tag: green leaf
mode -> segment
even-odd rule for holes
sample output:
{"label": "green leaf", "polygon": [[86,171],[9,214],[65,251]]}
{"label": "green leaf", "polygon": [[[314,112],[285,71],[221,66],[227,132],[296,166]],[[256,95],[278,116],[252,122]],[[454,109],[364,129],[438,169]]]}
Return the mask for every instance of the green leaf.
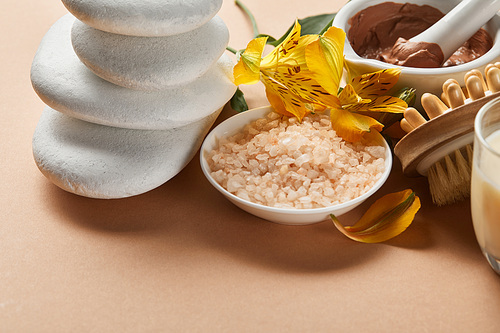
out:
{"label": "green leaf", "polygon": [[322,31],[326,31],[327,28],[330,27],[337,13],[331,13],[329,14],[322,14],[305,18],[298,20],[302,28],[301,35],[316,34],[320,34]]}
{"label": "green leaf", "polygon": [[276,39],[273,37],[267,34],[260,34],[255,38],[265,37],[269,38],[267,40],[267,44],[273,43],[276,42]]}
{"label": "green leaf", "polygon": [[[320,34],[325,31],[331,26],[336,13],[331,13],[329,14],[322,14],[314,16],[307,17],[303,19],[299,19],[298,21],[301,26],[301,35]],[[267,44],[272,45],[276,47],[282,42],[283,42],[293,28],[294,24],[293,23],[283,36],[277,40],[268,40]]]}
{"label": "green leaf", "polygon": [[322,35],[333,25],[334,17],[335,19],[335,14],[333,14],[333,16],[329,23],[324,26],[322,30],[317,34]]}
{"label": "green leaf", "polygon": [[235,93],[231,99],[230,102],[231,107],[236,111],[239,112],[247,111],[248,110],[248,106],[245,99],[244,94],[238,87]]}

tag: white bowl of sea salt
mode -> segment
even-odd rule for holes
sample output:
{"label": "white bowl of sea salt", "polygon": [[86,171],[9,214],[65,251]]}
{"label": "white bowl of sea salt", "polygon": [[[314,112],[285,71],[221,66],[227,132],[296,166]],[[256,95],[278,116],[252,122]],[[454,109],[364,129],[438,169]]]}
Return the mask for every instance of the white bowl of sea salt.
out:
{"label": "white bowl of sea salt", "polygon": [[272,222],[291,225],[303,225],[316,223],[329,219],[331,214],[339,216],[355,208],[376,192],[388,178],[392,165],[392,154],[387,143],[382,137],[365,145],[360,143],[354,144],[348,143],[338,137],[331,127],[328,113],[306,116],[302,122],[278,114],[269,106],[246,111],[229,118],[213,129],[207,136],[202,144],[200,156],[202,170],[209,182],[235,205],[249,213]]}

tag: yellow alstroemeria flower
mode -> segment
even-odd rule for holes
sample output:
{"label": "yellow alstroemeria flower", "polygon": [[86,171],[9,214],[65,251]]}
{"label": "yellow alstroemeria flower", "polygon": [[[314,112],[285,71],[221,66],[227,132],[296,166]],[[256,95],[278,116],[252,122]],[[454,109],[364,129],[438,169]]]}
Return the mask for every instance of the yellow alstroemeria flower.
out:
{"label": "yellow alstroemeria flower", "polygon": [[371,73],[365,74],[352,79],[350,83],[346,85],[339,95],[341,108],[331,108],[331,114],[332,126],[341,137],[348,141],[359,141],[365,133],[370,132],[372,128],[379,132],[383,130],[383,125],[374,118],[379,112],[392,113],[403,113],[408,106],[404,101],[396,97],[383,95],[395,85],[399,77],[400,69],[387,69]]}
{"label": "yellow alstroemeria flower", "polygon": [[[305,48],[312,42],[318,39],[318,35],[300,35],[301,27],[297,20],[295,25],[284,41],[265,57],[261,59],[266,43],[267,37],[256,38],[250,42],[234,68],[233,73],[236,85],[256,83],[258,78],[264,83],[268,100],[276,111],[289,116],[294,116],[301,120],[307,113],[326,109],[325,103],[316,96],[322,95],[328,102],[331,95],[312,78],[312,74],[308,69],[305,58]],[[330,104],[338,104],[336,97]]]}
{"label": "yellow alstroemeria flower", "polygon": [[374,112],[381,112],[402,113],[407,108],[407,104],[399,98],[384,95],[397,83],[400,73],[400,69],[389,69],[362,75],[354,78],[338,93],[343,67],[343,57],[342,52],[346,35],[330,28],[325,34],[309,45],[306,50],[306,63],[314,73],[314,78],[331,94],[338,95],[340,106],[329,104],[332,125],[338,135],[347,141],[353,142],[361,140],[364,134],[374,129],[379,132],[383,129],[383,125],[367,113]]}
{"label": "yellow alstroemeria flower", "polygon": [[398,81],[400,70],[393,69],[362,75],[355,78],[339,92],[344,66],[343,53],[345,34],[340,28],[331,27],[322,35],[310,35],[300,36],[300,25],[297,20],[292,30],[283,42],[262,59],[262,54],[268,38],[258,38],[251,41],[235,66],[233,72],[236,85],[256,83],[259,79],[264,83],[268,100],[276,111],[288,116],[294,116],[301,120],[307,113],[330,109],[332,124],[338,135],[350,142],[358,141],[373,129],[379,132],[383,129],[383,125],[368,114],[372,112],[387,112],[402,113],[407,107],[406,103],[398,98],[384,95]]}

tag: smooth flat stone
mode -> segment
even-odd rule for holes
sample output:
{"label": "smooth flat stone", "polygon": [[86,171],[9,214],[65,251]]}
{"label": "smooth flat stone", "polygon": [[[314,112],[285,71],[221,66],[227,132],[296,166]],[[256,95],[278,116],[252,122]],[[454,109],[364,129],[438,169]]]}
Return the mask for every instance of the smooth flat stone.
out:
{"label": "smooth flat stone", "polygon": [[154,0],[142,1],[120,0],[61,0],[67,9],[80,20],[93,27],[100,30],[119,34],[137,36],[163,36],[179,34],[195,29],[207,22],[220,10],[223,0]]}
{"label": "smooth flat stone", "polygon": [[178,35],[163,37],[140,37],[120,35],[101,31],[93,28],[76,19],[73,25],[71,41],[75,52],[83,63],[97,75],[108,81],[127,88],[143,90],[161,90],[176,85],[187,83],[204,74],[220,57],[224,52],[229,40],[229,33],[227,27],[220,17],[216,16],[209,22],[197,29]]}
{"label": "smooth flat stone", "polygon": [[163,184],[180,172],[193,157],[199,148],[204,137],[219,113],[213,114],[198,122],[179,128],[162,131],[151,131],[124,129],[94,124],[71,117],[46,107],[43,112],[35,130],[32,143],[34,159],[41,172],[56,185],[69,192],[79,195],[94,198],[121,198],[142,194]]}
{"label": "smooth flat stone", "polygon": [[167,129],[185,125],[202,119],[220,108],[232,97],[236,89],[231,80],[233,63],[227,55],[223,55],[207,73],[192,82],[160,91],[142,91],[127,89],[104,80],[97,76],[81,63],[72,48],[70,39],[71,27],[75,19],[72,15],[68,14],[55,23],[42,40],[33,61],[31,69],[31,78],[34,89],[44,103],[56,110],[83,120],[105,125],[137,129]]}

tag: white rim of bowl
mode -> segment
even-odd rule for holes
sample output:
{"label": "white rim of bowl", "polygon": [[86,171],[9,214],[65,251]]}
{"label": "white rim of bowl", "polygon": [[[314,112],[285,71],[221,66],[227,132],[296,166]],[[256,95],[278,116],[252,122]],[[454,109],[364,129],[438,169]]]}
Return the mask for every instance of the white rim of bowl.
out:
{"label": "white rim of bowl", "polygon": [[[267,206],[245,200],[231,193],[224,188],[217,182],[213,178],[210,174],[210,169],[204,155],[210,152],[205,150],[209,140],[218,129],[234,121],[235,117],[245,117],[247,112],[263,112],[264,109],[272,110],[271,106],[266,106],[267,107],[254,108],[232,116],[222,122],[213,129],[210,132],[205,138],[200,150],[200,160],[201,168],[205,176],[208,180],[218,191],[236,201],[254,208],[275,213],[292,213],[298,215],[303,215],[315,213],[328,213],[332,211],[347,208],[352,205],[356,204],[365,200],[381,188],[388,178],[391,172],[392,166],[392,152],[386,140],[383,140],[386,151],[385,166],[386,168],[383,173],[381,178],[365,193],[360,196],[346,202],[332,206],[317,208],[307,208],[303,209],[299,208],[282,208]],[[234,129],[233,133],[228,133],[229,136],[233,134],[239,129]]]}
{"label": "white rim of bowl", "polygon": [[[476,59],[466,63],[454,66],[435,68],[420,68],[399,66],[386,63],[378,60],[362,58],[353,50],[346,35],[344,53],[346,60],[355,63],[361,63],[365,65],[370,65],[381,69],[400,68],[403,73],[425,75],[448,75],[452,73],[468,71],[479,67],[484,66],[500,57],[500,52],[495,54],[494,51],[499,48],[494,45],[500,42],[494,43],[492,48],[482,56]],[[345,4],[338,12],[334,19],[333,25],[344,30],[347,35],[348,20],[359,11],[369,6],[375,5],[380,3],[387,2],[387,0],[359,0],[357,1],[351,1]],[[500,17],[497,13],[489,22],[493,20],[497,21],[498,25],[498,31],[500,31]],[[420,4],[421,3],[413,0],[409,2]]]}

